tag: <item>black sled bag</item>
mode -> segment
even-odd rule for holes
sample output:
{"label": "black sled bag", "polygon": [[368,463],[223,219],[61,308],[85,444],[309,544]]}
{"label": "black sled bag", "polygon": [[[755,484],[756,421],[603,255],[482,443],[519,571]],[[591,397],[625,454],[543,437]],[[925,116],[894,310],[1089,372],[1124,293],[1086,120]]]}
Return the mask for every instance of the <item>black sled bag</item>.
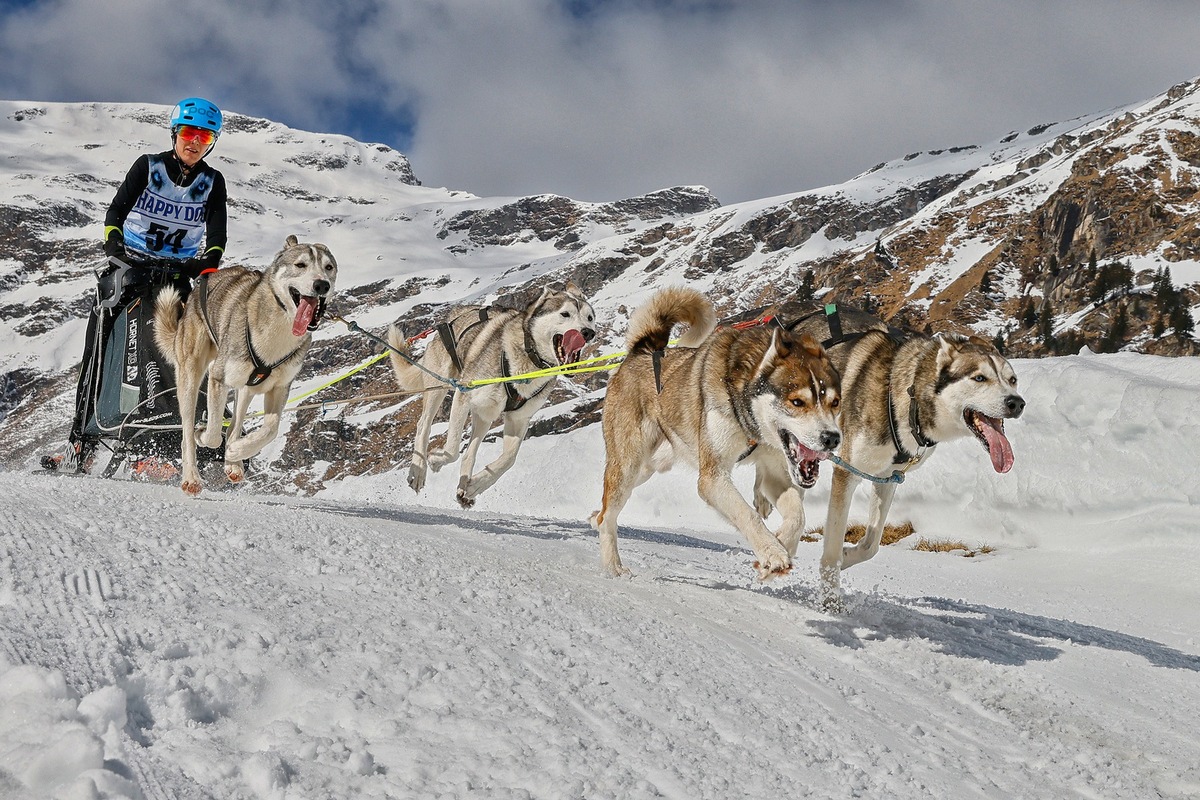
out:
{"label": "black sled bag", "polygon": [[180,426],[179,408],[173,368],[161,354],[153,340],[154,299],[163,284],[152,284],[129,289],[132,295],[106,313],[115,314],[110,326],[101,325],[101,329],[108,328],[108,335],[102,343],[95,403],[85,430],[87,434],[127,440],[147,430],[178,430]]}

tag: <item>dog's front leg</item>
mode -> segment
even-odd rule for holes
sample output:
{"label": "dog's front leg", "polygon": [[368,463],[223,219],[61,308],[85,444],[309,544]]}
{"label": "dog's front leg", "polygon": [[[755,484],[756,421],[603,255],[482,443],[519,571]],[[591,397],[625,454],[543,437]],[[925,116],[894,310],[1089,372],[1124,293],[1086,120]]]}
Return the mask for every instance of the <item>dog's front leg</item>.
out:
{"label": "dog's front leg", "polygon": [[471,433],[468,447],[463,455],[456,497],[462,507],[468,508],[474,504],[474,499],[478,492],[471,492],[471,476],[473,471],[478,449],[482,443],[484,437],[498,415],[487,415],[480,413],[479,409],[471,408]]}
{"label": "dog's front leg", "polygon": [[745,500],[735,486],[727,469],[713,458],[702,455],[700,461],[700,474],[698,482],[698,492],[705,501],[719,512],[739,530],[750,544],[758,558],[756,566],[760,578],[764,580],[788,572],[791,567],[791,560],[786,550],[776,538],[766,527],[757,512]]}
{"label": "dog's front leg", "polygon": [[764,483],[767,479],[764,474],[764,468],[762,464],[757,464],[755,471],[755,480],[753,492],[753,504],[756,511],[764,520],[768,518],[774,509],[774,498],[768,498],[767,491],[764,487]]}
{"label": "dog's front leg", "polygon": [[[805,527],[805,517],[803,501],[804,490],[792,484],[786,460],[773,458],[769,461],[761,460],[756,463],[755,500],[756,512],[765,519],[768,515],[770,509],[778,509],[782,517],[782,523],[774,535],[788,552],[789,557],[794,556]],[[760,503],[767,505],[768,514],[763,513]],[[764,454],[763,459],[767,458],[771,454]]]}
{"label": "dog's front leg", "polygon": [[504,424],[503,447],[501,455],[479,472],[472,475],[464,491],[467,498],[471,500],[493,485],[514,464],[529,425],[534,410],[525,410],[534,403],[530,403],[518,413],[512,412],[504,414]]}
{"label": "dog's front leg", "polygon": [[842,568],[844,569],[872,558],[879,550],[887,516],[896,490],[896,483],[888,484],[875,484],[871,498],[868,523],[864,536],[856,546],[845,547]]}
{"label": "dog's front leg", "polygon": [[[278,432],[281,416],[286,400],[287,384],[270,389],[264,393],[264,411],[263,424],[250,434],[237,440],[232,445],[226,444],[226,469],[227,475],[236,462],[236,469],[240,476],[242,461],[256,455],[269,443],[274,440]],[[237,417],[242,418],[249,403],[249,393],[244,389],[238,392]],[[234,480],[231,473],[230,478]]]}
{"label": "dog's front leg", "polygon": [[221,381],[216,379],[210,371],[207,387],[207,419],[205,425],[199,432],[199,441],[205,448],[220,448],[223,436],[224,408],[228,393],[226,385]]}
{"label": "dog's front leg", "polygon": [[226,444],[224,470],[229,480],[234,483],[240,482],[244,477],[244,467],[241,458],[234,459],[231,454],[236,452],[241,444],[243,437],[243,427],[249,404],[253,396],[247,387],[243,387],[235,391],[234,414],[229,433],[226,439]]}
{"label": "dog's front leg", "polygon": [[840,588],[840,573],[843,567],[845,536],[851,499],[860,479],[843,470],[834,469],[829,503],[823,535],[823,550],[820,565],[820,586],[821,602],[826,610],[837,613],[845,609]]}

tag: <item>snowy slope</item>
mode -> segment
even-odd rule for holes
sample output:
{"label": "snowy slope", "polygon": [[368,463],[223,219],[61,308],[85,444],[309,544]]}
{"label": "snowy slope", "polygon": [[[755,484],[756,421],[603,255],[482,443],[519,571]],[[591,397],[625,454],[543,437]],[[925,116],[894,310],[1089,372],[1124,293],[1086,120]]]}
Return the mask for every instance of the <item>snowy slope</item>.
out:
{"label": "snowy slope", "polygon": [[[736,798],[1186,798],[1200,796],[1200,585],[1200,492],[1197,487],[1199,362],[1121,354],[1017,362],[1028,411],[1008,428],[1018,459],[1010,475],[996,475],[974,442],[950,443],[899,489],[892,520],[912,519],[919,536],[993,546],[996,552],[971,558],[915,551],[906,539],[845,574],[850,611],[834,618],[817,610],[814,585],[819,544],[802,544],[794,573],[767,585],[755,583],[743,543],[697,499],[687,470],[651,479],[622,516],[623,554],[635,577],[619,581],[599,576],[597,542],[584,521],[598,502],[602,448],[596,428],[529,441],[512,471],[468,513],[452,508],[451,477],[442,473],[415,499],[398,472],[339,482],[313,501],[230,490],[187,501],[177,487],[0,472],[0,798]],[[809,495],[810,520],[821,519],[828,472]]]}

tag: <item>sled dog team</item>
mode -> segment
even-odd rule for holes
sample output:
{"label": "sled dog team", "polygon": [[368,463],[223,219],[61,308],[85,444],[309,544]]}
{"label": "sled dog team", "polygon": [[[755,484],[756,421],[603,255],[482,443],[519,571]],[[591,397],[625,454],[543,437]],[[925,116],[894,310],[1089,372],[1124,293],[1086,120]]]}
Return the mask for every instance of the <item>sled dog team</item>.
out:
{"label": "sled dog team", "polygon": [[[677,287],[657,291],[630,319],[625,358],[608,381],[602,423],[606,455],[601,508],[591,516],[600,540],[602,569],[613,576],[627,574],[617,547],[617,517],[636,487],[680,459],[698,470],[698,495],[738,529],[755,553],[754,567],[762,580],[788,572],[805,527],[804,492],[817,481],[820,463],[837,454],[819,567],[826,605],[838,606],[840,571],[876,555],[897,483],[893,478],[924,464],[940,442],[973,435],[987,451],[995,472],[1008,472],[1014,460],[1003,422],[1020,416],[1024,408],[1012,367],[990,342],[975,336],[910,334],[897,331],[869,314],[840,309],[836,323],[803,307],[777,306],[765,317],[775,324],[719,327],[713,304],[695,290]],[[184,425],[182,489],[193,496],[201,491],[195,446],[219,447],[225,398],[235,391],[234,418],[225,446],[225,471],[231,482],[243,479],[243,463],[276,437],[284,404],[336,285],[337,263],[327,247],[290,237],[263,273],[235,266],[204,277],[183,306],[171,288],[158,295],[154,341],[176,368],[182,419],[193,419],[202,377],[208,373],[208,425],[198,431]],[[490,384],[454,393],[445,444],[430,451],[430,429],[452,386],[430,375],[463,383],[483,378],[510,377],[575,363],[596,333],[594,311],[580,289],[570,282],[562,289],[547,288],[524,310],[459,307],[418,359],[413,357],[398,326],[388,331],[392,366],[400,388],[423,395],[407,483],[420,492],[428,474],[459,459],[458,445],[470,421],[470,434],[460,468],[456,499],[467,508],[512,466],[533,416],[546,402],[556,375]],[[874,481],[866,535],[853,547],[844,543],[852,494],[864,476]],[[477,449],[497,419],[503,422],[503,452],[476,472]],[[251,397],[264,394],[265,423],[247,437],[240,432]],[[747,501],[732,482],[732,470],[741,463],[755,468],[754,497]],[[674,326],[687,326],[677,346],[667,347]],[[773,533],[764,521],[777,510],[782,522]]]}

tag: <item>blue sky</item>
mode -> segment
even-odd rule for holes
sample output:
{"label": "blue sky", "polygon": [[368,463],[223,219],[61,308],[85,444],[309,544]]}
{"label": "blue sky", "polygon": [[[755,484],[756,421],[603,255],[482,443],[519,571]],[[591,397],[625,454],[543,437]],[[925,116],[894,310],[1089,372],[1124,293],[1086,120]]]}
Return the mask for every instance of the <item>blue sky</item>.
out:
{"label": "blue sky", "polygon": [[494,197],[550,192],[591,201],[615,200],[674,185],[706,185],[725,203],[795,192],[845,180],[877,163],[917,151],[990,141],[1017,130],[1140,101],[1200,74],[1200,16],[1191,0],[750,0],[288,0],[215,0],[186,4],[147,0],[0,0],[0,97],[13,100],[172,103],[183,96],[205,95],[227,110],[273,119],[298,128],[382,142],[405,152],[422,182]]}

